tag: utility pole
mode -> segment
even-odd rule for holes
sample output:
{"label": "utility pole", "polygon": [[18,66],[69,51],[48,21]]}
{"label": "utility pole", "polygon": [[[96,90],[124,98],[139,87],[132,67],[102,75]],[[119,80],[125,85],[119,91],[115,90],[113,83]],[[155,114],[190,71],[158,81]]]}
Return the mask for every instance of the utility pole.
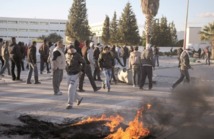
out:
{"label": "utility pole", "polygon": [[186,15],[186,20],[185,27],[184,38],[183,49],[185,50],[187,46],[186,47],[187,43],[186,45],[187,40],[186,42],[187,36],[187,30],[188,20],[189,6],[189,0],[187,0],[187,4]]}

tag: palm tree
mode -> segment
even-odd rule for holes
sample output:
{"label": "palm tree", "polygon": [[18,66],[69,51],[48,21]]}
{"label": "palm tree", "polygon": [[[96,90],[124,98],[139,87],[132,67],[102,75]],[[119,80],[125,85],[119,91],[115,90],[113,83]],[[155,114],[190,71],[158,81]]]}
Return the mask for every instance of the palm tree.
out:
{"label": "palm tree", "polygon": [[141,0],[141,5],[143,13],[144,15],[145,13],[146,23],[145,27],[146,37],[146,44],[150,44],[151,32],[151,26],[153,18],[157,15],[159,7],[159,0]]}
{"label": "palm tree", "polygon": [[212,57],[210,58],[214,59],[214,21],[213,23],[209,23],[209,24],[203,27],[202,31],[199,32],[201,39],[202,40],[210,41],[212,49]]}

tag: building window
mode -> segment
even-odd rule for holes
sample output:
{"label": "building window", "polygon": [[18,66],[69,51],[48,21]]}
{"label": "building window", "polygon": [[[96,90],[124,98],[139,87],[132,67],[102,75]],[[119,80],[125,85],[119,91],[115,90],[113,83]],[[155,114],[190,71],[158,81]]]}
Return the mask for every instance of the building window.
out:
{"label": "building window", "polygon": [[20,36],[17,38],[28,38],[28,36]]}
{"label": "building window", "polygon": [[48,22],[40,22],[41,25],[48,25]]}
{"label": "building window", "polygon": [[30,29],[29,32],[38,32],[38,30],[36,29]]}
{"label": "building window", "polygon": [[58,32],[58,30],[49,30],[52,32]]}
{"label": "building window", "polygon": [[9,31],[16,32],[18,30],[14,28],[8,28],[7,30]]}
{"label": "building window", "polygon": [[0,31],[7,31],[7,29],[5,28],[0,28]]}
{"label": "building window", "polygon": [[19,29],[20,32],[27,32],[29,30],[27,29]]}
{"label": "building window", "polygon": [[30,24],[35,25],[37,25],[39,23],[35,21],[30,21]]}
{"label": "building window", "polygon": [[41,32],[48,32],[48,30],[43,30],[45,29],[41,30],[39,31]]}
{"label": "building window", "polygon": [[59,24],[59,22],[50,22],[50,24]]}
{"label": "building window", "polygon": [[19,22],[17,21],[9,21],[6,23],[11,24],[17,24]]}
{"label": "building window", "polygon": [[0,20],[0,24],[4,24],[8,22],[5,20]]}

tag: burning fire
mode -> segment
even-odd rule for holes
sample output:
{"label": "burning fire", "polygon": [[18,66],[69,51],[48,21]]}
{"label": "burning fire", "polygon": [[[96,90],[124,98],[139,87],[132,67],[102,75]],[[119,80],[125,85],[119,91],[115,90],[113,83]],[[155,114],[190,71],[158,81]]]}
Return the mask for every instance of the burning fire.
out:
{"label": "burning fire", "polygon": [[106,121],[110,121],[105,124],[105,125],[109,127],[111,132],[113,132],[115,127],[117,127],[124,119],[123,117],[119,115],[107,117],[104,113],[101,117],[90,117],[87,119],[79,122],[71,126],[78,125],[80,125],[93,122]]}
{"label": "burning fire", "polygon": [[[152,105],[151,104],[147,104],[147,105],[139,110],[138,110],[136,115],[133,121],[130,121],[127,128],[124,130],[121,128],[119,128],[116,132],[111,134],[104,139],[139,139],[140,137],[144,137],[149,135],[149,130],[143,126],[143,122],[140,121],[140,118],[142,118],[142,115],[143,111],[151,109]],[[107,116],[103,114],[101,117],[90,117],[87,119],[79,122],[71,126],[78,125],[80,125],[93,122],[105,121],[109,121],[104,125],[110,128],[110,132],[114,132],[116,127],[118,127],[119,124],[124,121],[124,119],[123,117],[119,115],[107,117]]]}
{"label": "burning fire", "polygon": [[129,127],[124,130],[121,128],[120,128],[114,133],[106,137],[105,139],[140,139],[138,138],[143,137],[148,136],[149,132],[149,130],[143,127],[143,123],[139,121],[139,118],[142,117],[142,111],[138,111],[133,121],[129,122]]}

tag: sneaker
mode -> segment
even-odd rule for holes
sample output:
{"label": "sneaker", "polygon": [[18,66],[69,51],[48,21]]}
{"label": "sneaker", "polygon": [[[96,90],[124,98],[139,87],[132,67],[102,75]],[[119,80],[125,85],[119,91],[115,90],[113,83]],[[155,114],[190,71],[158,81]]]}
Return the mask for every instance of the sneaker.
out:
{"label": "sneaker", "polygon": [[59,93],[55,93],[54,95],[62,95],[62,92],[57,92]]}
{"label": "sneaker", "polygon": [[37,81],[39,82],[35,82],[34,84],[41,84],[41,82]]}
{"label": "sneaker", "polygon": [[136,85],[131,86],[134,87],[136,87]]}
{"label": "sneaker", "polygon": [[70,105],[69,105],[65,108],[67,109],[71,109],[74,108]]}
{"label": "sneaker", "polygon": [[79,89],[78,92],[85,92],[85,90],[81,89]]}
{"label": "sneaker", "polygon": [[107,92],[110,92],[110,88],[108,88]]}
{"label": "sneaker", "polygon": [[83,96],[81,99],[77,101],[77,102],[78,107],[81,103],[83,99]]}
{"label": "sneaker", "polygon": [[102,88],[100,87],[96,87],[96,89],[94,89],[94,92],[96,92]]}
{"label": "sneaker", "polygon": [[99,81],[103,81],[100,79],[96,80]]}
{"label": "sneaker", "polygon": [[26,84],[33,84],[30,82],[26,82]]}
{"label": "sneaker", "polygon": [[102,86],[102,88],[105,89],[105,83],[103,81]]}

